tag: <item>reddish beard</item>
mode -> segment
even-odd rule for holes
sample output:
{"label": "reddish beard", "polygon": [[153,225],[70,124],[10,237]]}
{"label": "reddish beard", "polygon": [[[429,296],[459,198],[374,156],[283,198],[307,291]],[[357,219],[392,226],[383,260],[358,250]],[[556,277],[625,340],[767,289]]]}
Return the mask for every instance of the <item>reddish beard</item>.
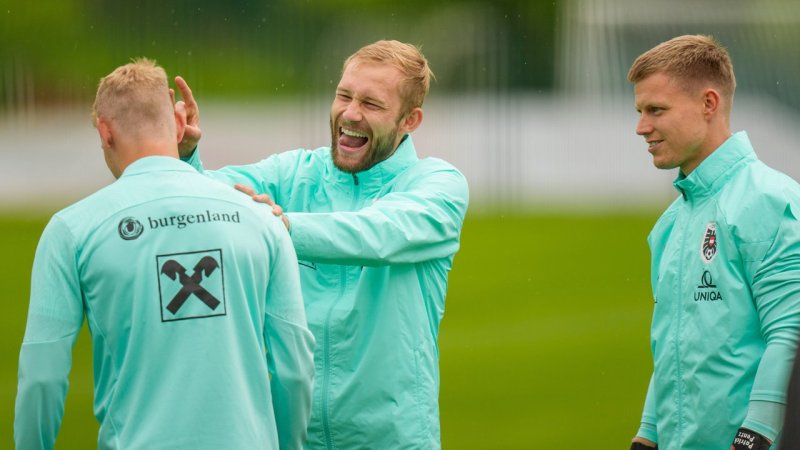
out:
{"label": "reddish beard", "polygon": [[336,120],[331,119],[331,147],[333,162],[338,169],[349,173],[355,173],[367,170],[391,156],[396,149],[395,144],[398,132],[400,120],[398,120],[393,129],[387,133],[381,136],[375,136],[371,129],[365,130],[359,130],[370,136],[366,144],[368,147],[366,152],[359,161],[352,163],[345,162],[341,156],[338,142],[340,134],[339,130],[342,125],[338,125]]}

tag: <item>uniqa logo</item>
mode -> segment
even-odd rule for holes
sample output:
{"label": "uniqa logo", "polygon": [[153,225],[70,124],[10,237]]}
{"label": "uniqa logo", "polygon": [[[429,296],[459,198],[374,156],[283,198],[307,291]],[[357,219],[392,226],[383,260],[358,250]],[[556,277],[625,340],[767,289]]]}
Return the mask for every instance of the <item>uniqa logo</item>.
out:
{"label": "uniqa logo", "polygon": [[694,294],[694,299],[696,302],[701,301],[712,301],[723,300],[721,292],[717,290],[715,290],[717,286],[714,284],[712,276],[709,270],[704,270],[701,276],[701,283],[697,287],[701,291],[696,291]]}
{"label": "uniqa logo", "polygon": [[142,234],[143,230],[143,225],[136,219],[132,217],[124,217],[120,222],[118,226],[118,232],[121,238],[125,240],[135,240]]}

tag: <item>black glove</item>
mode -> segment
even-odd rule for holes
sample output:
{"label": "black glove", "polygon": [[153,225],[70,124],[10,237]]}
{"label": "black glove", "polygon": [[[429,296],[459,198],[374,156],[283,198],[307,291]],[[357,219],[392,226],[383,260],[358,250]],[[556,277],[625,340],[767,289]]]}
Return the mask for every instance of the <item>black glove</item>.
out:
{"label": "black glove", "polygon": [[755,432],[745,428],[740,428],[737,433],[730,450],[769,450],[770,442],[763,436]]}
{"label": "black glove", "polygon": [[659,446],[651,447],[646,445],[638,442],[636,442],[631,444],[630,450],[657,450]]}

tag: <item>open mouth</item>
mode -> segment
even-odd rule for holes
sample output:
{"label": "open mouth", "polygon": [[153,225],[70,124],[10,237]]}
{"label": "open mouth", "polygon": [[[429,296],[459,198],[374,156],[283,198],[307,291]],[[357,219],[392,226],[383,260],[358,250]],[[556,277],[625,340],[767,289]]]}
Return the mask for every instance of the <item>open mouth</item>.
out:
{"label": "open mouth", "polygon": [[339,136],[338,143],[340,148],[344,148],[346,150],[354,151],[359,149],[368,143],[369,139],[367,134],[359,131],[343,127],[339,127]]}

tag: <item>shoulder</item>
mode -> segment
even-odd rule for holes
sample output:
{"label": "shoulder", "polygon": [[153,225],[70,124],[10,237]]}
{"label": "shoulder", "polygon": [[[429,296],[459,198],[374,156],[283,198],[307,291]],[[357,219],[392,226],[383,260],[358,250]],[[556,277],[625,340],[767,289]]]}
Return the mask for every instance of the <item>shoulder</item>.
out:
{"label": "shoulder", "polygon": [[773,239],[785,220],[796,221],[800,216],[800,185],[790,177],[756,160],[738,173],[723,190],[718,198],[720,211],[728,225],[742,242],[764,241]]}
{"label": "shoulder", "polygon": [[278,153],[270,156],[261,162],[261,164],[272,165],[278,170],[278,175],[282,178],[292,178],[308,176],[316,177],[321,173],[329,172],[333,166],[330,147],[321,147],[314,149],[309,149],[301,148]]}
{"label": "shoulder", "polygon": [[420,180],[450,179],[466,187],[467,183],[466,177],[454,166],[446,161],[438,158],[429,157],[418,160],[407,168],[401,175],[411,180],[422,181]]}
{"label": "shoulder", "polygon": [[673,201],[667,209],[663,212],[654,225],[648,238],[651,242],[656,237],[662,235],[667,234],[671,231],[676,219],[678,212],[682,205],[683,199],[679,196]]}
{"label": "shoulder", "polygon": [[[174,196],[185,198],[187,202],[200,205],[209,203],[226,204],[240,213],[236,219],[250,226],[245,234],[249,234],[251,230],[275,236],[284,227],[280,219],[273,215],[271,207],[261,203],[256,202],[250,197],[238,191],[228,184],[205,177],[199,174],[188,174],[192,182],[181,186],[182,191],[174,192]],[[156,196],[152,200],[157,202],[163,199]]]}
{"label": "shoulder", "polygon": [[466,177],[455,167],[442,159],[434,158],[425,158],[417,161],[402,172],[396,180],[396,185],[401,189],[421,190],[466,201],[470,195]]}
{"label": "shoulder", "polygon": [[59,223],[62,229],[69,230],[70,234],[79,239],[87,234],[101,222],[107,219],[113,210],[116,210],[119,203],[119,199],[115,194],[118,182],[115,182],[110,185],[106,186],[82,199],[62,209],[53,215],[50,223]]}
{"label": "shoulder", "polygon": [[285,164],[319,164],[332,160],[330,147],[320,147],[315,149],[310,149],[300,148],[286,151],[269,156],[266,160],[273,160]]}
{"label": "shoulder", "polygon": [[415,164],[411,166],[417,170],[428,171],[452,171],[460,174],[461,172],[454,166],[448,162],[442,159],[433,157],[427,157],[418,160]]}

